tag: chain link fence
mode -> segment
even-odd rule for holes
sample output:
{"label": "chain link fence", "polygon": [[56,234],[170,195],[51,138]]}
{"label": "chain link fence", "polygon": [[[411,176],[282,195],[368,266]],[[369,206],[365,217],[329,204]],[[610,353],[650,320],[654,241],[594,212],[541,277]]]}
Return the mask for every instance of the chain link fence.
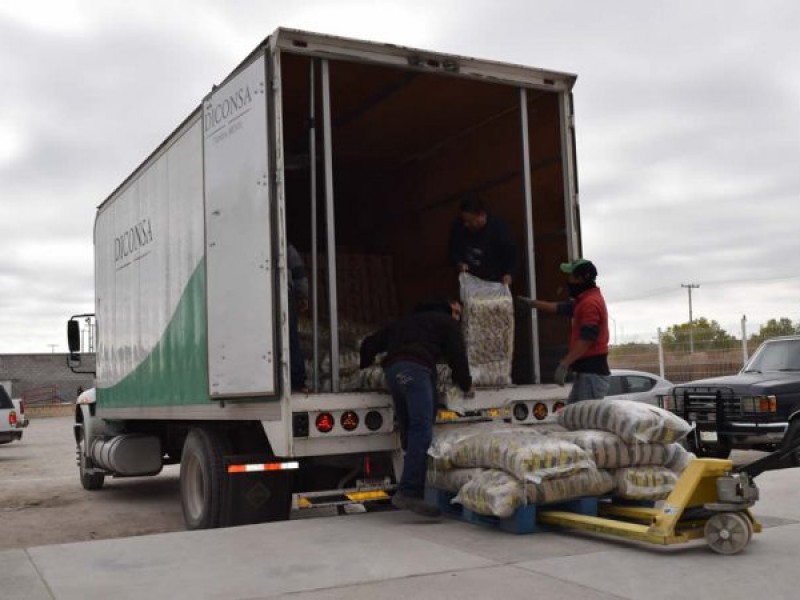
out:
{"label": "chain link fence", "polygon": [[687,335],[676,336],[658,329],[652,342],[631,342],[612,346],[609,352],[609,364],[611,368],[632,369],[658,374],[675,384],[706,378],[735,374],[740,370],[760,344],[759,339],[748,339],[745,322],[743,319],[740,335],[722,334],[718,331],[697,331]]}

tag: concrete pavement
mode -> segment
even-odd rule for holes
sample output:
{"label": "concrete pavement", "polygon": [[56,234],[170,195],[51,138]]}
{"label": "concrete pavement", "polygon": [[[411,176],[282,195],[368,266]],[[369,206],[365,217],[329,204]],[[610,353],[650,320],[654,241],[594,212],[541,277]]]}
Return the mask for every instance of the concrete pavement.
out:
{"label": "concrete pavement", "polygon": [[562,532],[517,536],[447,519],[431,523],[406,512],[386,512],[292,521],[219,530],[173,533],[119,539],[45,546],[0,552],[0,597],[4,600],[179,599],[256,599],[288,596],[299,599],[420,599],[435,598],[600,600],[604,599],[657,600],[691,596],[708,600],[797,599],[800,595],[795,577],[800,536],[800,469],[763,474],[758,480],[763,499],[754,511],[766,527],[739,556],[715,555],[701,543],[663,548]]}

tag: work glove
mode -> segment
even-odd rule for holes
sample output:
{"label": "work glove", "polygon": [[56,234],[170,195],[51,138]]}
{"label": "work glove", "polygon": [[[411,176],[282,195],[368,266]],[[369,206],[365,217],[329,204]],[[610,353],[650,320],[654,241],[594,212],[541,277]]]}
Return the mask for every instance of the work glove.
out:
{"label": "work glove", "polygon": [[554,382],[563,387],[569,371],[569,367],[563,363],[560,362],[557,367],[554,373]]}

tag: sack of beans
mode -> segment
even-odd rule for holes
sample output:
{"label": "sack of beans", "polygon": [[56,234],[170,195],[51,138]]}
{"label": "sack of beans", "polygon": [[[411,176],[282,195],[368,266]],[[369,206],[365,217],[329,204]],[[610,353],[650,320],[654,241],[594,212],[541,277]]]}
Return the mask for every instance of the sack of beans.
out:
{"label": "sack of beans", "polygon": [[474,435],[455,443],[451,460],[452,464],[459,467],[480,467],[504,470],[522,481],[537,483],[545,479],[567,475],[571,473],[593,468],[594,464],[584,450],[570,442],[553,437],[531,432],[512,429]]}
{"label": "sack of beans", "polygon": [[678,472],[682,471],[692,456],[678,443],[667,444],[651,443],[629,443],[624,441],[616,434],[599,430],[578,430],[561,433],[553,433],[552,435],[576,444],[587,452],[599,469],[613,469],[632,466],[666,466]]}
{"label": "sack of beans", "polygon": [[523,485],[518,479],[502,470],[491,469],[483,471],[472,478],[463,486],[451,502],[459,504],[478,514],[507,518],[512,516],[517,508],[524,503],[525,499]]}
{"label": "sack of beans", "polygon": [[454,469],[445,470],[441,469],[429,468],[427,472],[427,484],[431,487],[455,493],[459,491],[463,486],[485,470],[480,468]]}
{"label": "sack of beans", "polygon": [[675,443],[667,445],[667,456],[663,465],[679,475],[684,471],[690,462],[696,458],[695,454],[688,451],[679,443]]}
{"label": "sack of beans", "polygon": [[505,422],[491,421],[462,424],[452,424],[435,429],[433,440],[428,450],[428,455],[431,459],[428,465],[440,470],[454,469],[453,458],[457,445],[469,437],[481,434],[496,432],[517,432],[521,434],[531,433],[529,429],[521,426],[514,426]]}
{"label": "sack of beans", "polygon": [[684,420],[670,412],[654,406],[634,401],[607,398],[599,400],[587,400],[568,404],[558,414],[558,422],[570,430],[597,429],[616,434],[627,443],[670,443],[679,441],[691,431],[691,425]]}
{"label": "sack of beans", "polygon": [[463,308],[462,325],[467,354],[474,386],[503,386],[511,383],[511,371],[514,335],[514,320],[513,299],[510,291],[505,284],[485,281],[467,273],[462,273],[459,278]]}
{"label": "sack of beans", "polygon": [[614,488],[614,479],[608,471],[591,468],[561,477],[544,480],[538,483],[528,483],[525,487],[528,501],[538,504],[544,504],[564,501],[589,496],[599,496],[607,494]]}
{"label": "sack of beans", "polygon": [[665,467],[651,466],[647,467],[628,467],[614,470],[614,497],[632,500],[649,500],[653,501],[665,499],[672,491],[678,479],[678,475],[670,469]]}

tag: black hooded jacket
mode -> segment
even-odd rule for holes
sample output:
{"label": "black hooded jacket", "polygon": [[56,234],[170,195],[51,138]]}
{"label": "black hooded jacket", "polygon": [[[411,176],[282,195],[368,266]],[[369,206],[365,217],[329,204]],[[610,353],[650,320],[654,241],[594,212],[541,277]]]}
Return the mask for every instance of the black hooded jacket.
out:
{"label": "black hooded jacket", "polygon": [[384,368],[401,361],[414,362],[430,369],[435,373],[436,364],[439,358],[445,358],[452,371],[453,382],[464,391],[469,391],[472,384],[464,341],[458,322],[448,315],[437,311],[414,312],[364,339],[360,349],[360,367],[365,368],[371,365],[378,354],[382,352],[388,352],[382,364]]}
{"label": "black hooded jacket", "polygon": [[453,267],[457,267],[459,262],[468,265],[470,273],[484,280],[500,282],[505,274],[516,275],[516,248],[508,226],[501,218],[490,214],[484,227],[480,230],[472,232],[466,229],[460,218],[454,221],[451,228],[449,244],[449,261]]}

